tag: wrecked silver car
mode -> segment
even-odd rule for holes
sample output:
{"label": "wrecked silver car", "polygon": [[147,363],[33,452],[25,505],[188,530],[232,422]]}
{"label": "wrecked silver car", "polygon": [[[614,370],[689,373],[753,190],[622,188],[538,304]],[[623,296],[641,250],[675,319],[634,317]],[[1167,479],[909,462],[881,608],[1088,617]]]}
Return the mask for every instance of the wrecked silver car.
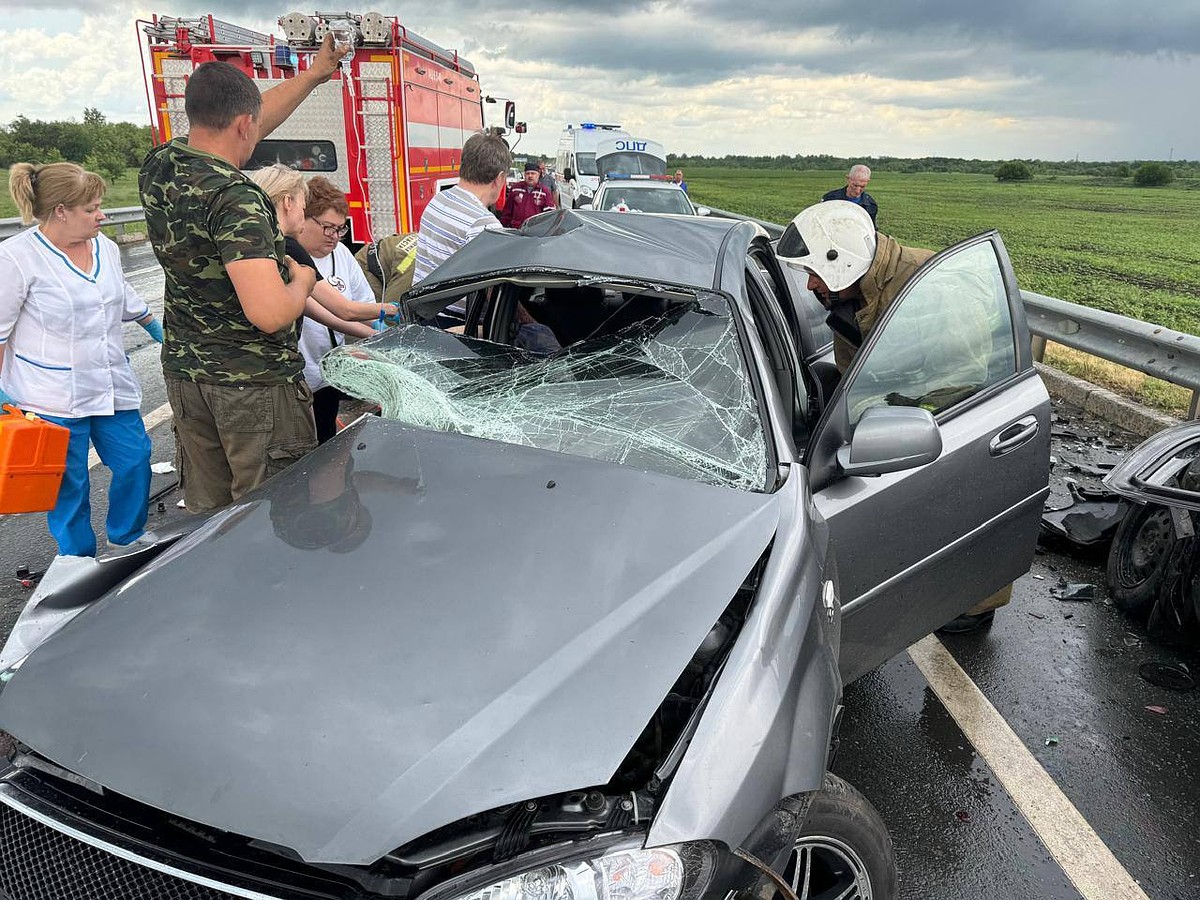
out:
{"label": "wrecked silver car", "polygon": [[1118,606],[1135,619],[1145,622],[1151,638],[1162,643],[1188,646],[1200,642],[1200,528],[1200,422],[1186,422],[1164,430],[1142,443],[1105,477],[1104,485],[1130,503],[1115,532],[1107,561],[1107,577],[1111,595]]}
{"label": "wrecked silver car", "polygon": [[[740,894],[892,898],[896,886],[888,833],[868,801],[827,770],[837,741],[842,686],[1027,571],[1048,483],[1049,400],[1033,366],[1017,288],[999,235],[986,233],[935,256],[913,279],[840,380],[829,362],[828,335],[754,223],[563,211],[536,217],[522,231],[485,232],[406,296],[413,323],[325,358],[327,380],[382,406],[257,491],[182,536],[82,572],[32,601],[6,652],[0,723],[19,743],[0,781],[0,894],[12,900],[59,897],[425,898],[429,900],[667,900]],[[977,332],[945,338],[945,303],[977,306]]]}

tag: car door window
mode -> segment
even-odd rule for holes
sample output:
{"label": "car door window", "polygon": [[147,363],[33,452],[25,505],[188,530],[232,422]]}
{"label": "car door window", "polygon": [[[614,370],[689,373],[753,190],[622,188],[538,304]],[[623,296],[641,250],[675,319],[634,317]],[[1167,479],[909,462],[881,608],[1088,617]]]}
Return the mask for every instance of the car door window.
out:
{"label": "car door window", "polygon": [[791,335],[783,320],[778,299],[774,293],[771,281],[756,260],[747,265],[746,276],[748,293],[763,342],[768,354],[777,388],[784,403],[789,405],[790,427],[799,444],[807,440],[808,406],[808,387],[799,377],[802,371]]}
{"label": "car door window", "polygon": [[847,397],[847,409],[851,424],[856,423],[866,409],[883,405],[918,406],[938,415],[988,387],[1015,374],[1017,362],[1013,326],[1003,274],[993,244],[985,239],[944,257],[920,273],[905,290],[859,368],[853,374]]}

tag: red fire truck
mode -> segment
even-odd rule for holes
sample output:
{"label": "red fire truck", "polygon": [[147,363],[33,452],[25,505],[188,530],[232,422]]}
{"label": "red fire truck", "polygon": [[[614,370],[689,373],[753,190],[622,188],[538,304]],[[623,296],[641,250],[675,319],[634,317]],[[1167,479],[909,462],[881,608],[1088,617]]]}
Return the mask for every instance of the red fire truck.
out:
{"label": "red fire truck", "polygon": [[[423,210],[436,192],[457,182],[461,149],[466,138],[483,128],[483,98],[475,68],[454,51],[446,50],[406,29],[396,18],[372,13],[290,13],[278,20],[285,36],[281,39],[213,19],[158,16],[138,23],[147,40],[143,60],[156,144],[187,132],[183,90],[195,66],[217,59],[236,65],[265,90],[305,69],[329,30],[354,45],[331,80],[315,89],[286,122],[258,145],[247,169],[278,162],[326,177],[346,192],[350,208],[351,239],[357,243],[417,229]],[[515,108],[511,101],[505,102],[505,126],[514,128]]]}

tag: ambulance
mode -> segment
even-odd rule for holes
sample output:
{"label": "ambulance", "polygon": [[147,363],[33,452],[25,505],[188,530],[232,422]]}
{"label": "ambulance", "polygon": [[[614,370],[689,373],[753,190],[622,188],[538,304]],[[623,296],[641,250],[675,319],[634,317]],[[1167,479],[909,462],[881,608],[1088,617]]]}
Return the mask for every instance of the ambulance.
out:
{"label": "ambulance", "polygon": [[600,179],[596,163],[597,147],[602,142],[633,137],[616,124],[582,123],[578,125],[568,124],[560,137],[555,168],[559,174],[560,188],[564,205],[569,202],[575,207],[591,202]]}

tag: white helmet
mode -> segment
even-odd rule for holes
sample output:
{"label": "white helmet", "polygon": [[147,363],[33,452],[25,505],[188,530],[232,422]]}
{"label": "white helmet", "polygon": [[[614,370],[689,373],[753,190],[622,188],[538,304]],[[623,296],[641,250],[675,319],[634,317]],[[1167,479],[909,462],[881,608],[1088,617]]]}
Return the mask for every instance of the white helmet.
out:
{"label": "white helmet", "polygon": [[877,244],[875,226],[869,214],[859,205],[844,200],[832,200],[818,203],[801,211],[787,227],[777,245],[776,253],[780,261],[796,268],[802,268],[820,277],[832,292],[842,291],[866,274],[874,258]]}

